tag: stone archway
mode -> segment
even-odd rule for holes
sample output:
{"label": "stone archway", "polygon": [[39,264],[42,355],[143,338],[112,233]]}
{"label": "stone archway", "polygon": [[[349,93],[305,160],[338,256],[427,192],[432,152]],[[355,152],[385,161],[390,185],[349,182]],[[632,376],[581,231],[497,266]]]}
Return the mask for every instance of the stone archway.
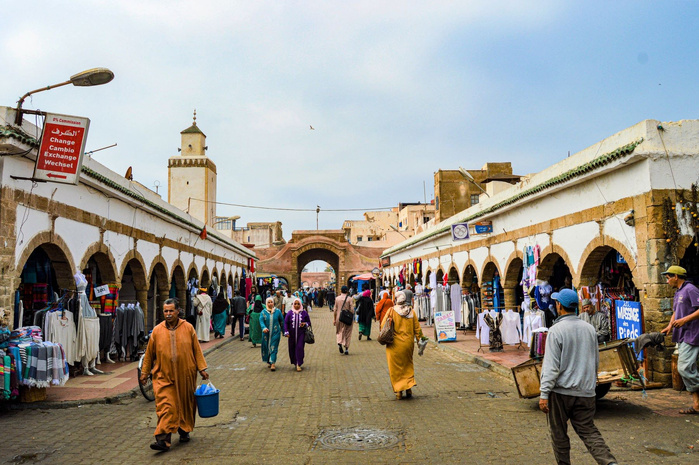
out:
{"label": "stone archway", "polygon": [[523,275],[524,267],[522,258],[515,256],[508,263],[502,285],[504,290],[505,304],[506,308],[514,308],[519,307],[524,299],[523,291],[521,282]]}
{"label": "stone archway", "polygon": [[93,243],[87,250],[80,263],[80,270],[84,270],[88,268],[88,264],[91,260],[95,262],[99,270],[102,280],[101,284],[116,284],[118,279],[117,272],[116,263],[112,254],[108,247],[100,243]]}
{"label": "stone archway", "polygon": [[[302,271],[307,264],[313,261],[320,260],[326,262],[335,270],[336,276],[336,282],[340,282],[340,256],[329,248],[311,248],[304,251],[297,255],[296,260],[296,269]],[[288,283],[291,286],[301,286],[301,273],[299,271],[297,281]]]}
{"label": "stone archway", "polygon": [[460,286],[460,279],[458,271],[456,267],[452,265],[452,266],[449,271],[448,283],[451,285],[455,284],[459,284]]}
{"label": "stone archway", "polygon": [[156,325],[163,320],[162,310],[162,306],[164,302],[169,296],[170,287],[169,283],[167,270],[163,262],[158,260],[154,265],[149,279],[148,302],[146,316],[146,330],[150,330]]}
{"label": "stone archway", "polygon": [[178,308],[185,309],[186,303],[186,298],[187,288],[184,270],[181,264],[176,264],[172,272],[171,277],[171,295],[174,289],[174,296],[178,301]]}

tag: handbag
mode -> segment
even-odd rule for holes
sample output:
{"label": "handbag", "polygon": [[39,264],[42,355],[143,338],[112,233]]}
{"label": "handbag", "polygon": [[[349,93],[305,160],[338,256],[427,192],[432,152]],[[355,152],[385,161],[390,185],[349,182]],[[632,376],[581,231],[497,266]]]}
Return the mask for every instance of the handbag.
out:
{"label": "handbag", "polygon": [[388,346],[392,344],[394,340],[394,328],[393,323],[392,310],[386,318],[386,320],[383,326],[380,330],[377,340],[380,344]]}
{"label": "handbag", "polygon": [[314,334],[311,326],[307,326],[306,328],[304,340],[306,344],[314,344],[315,340]]}
{"label": "handbag", "polygon": [[352,311],[345,309],[345,305],[349,299],[348,295],[344,302],[341,310],[339,316],[339,321],[346,325],[352,325],[352,324],[354,320],[354,316]]}

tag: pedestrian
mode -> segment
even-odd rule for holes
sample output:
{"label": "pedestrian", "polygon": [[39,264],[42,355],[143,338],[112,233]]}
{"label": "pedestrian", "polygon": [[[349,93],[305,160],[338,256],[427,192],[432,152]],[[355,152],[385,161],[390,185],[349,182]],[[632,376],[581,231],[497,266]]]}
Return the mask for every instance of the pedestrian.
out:
{"label": "pedestrian", "polygon": [[305,350],[305,336],[307,327],[311,327],[310,315],[304,309],[299,298],[294,299],[290,310],[284,319],[284,336],[288,338],[289,357],[292,365],[295,365],[297,373],[301,371],[304,360]]}
{"label": "pedestrian", "polygon": [[334,317],[333,324],[336,329],[336,339],[340,353],[348,356],[348,350],[350,343],[354,318],[347,324],[339,320],[341,311],[344,310],[349,311],[353,316],[353,300],[348,294],[348,286],[342,286],[341,291],[341,295],[337,297],[334,309]]}
{"label": "pedestrian", "polygon": [[284,325],[284,321],[280,310],[274,307],[274,300],[270,296],[266,301],[266,306],[262,311],[259,317],[259,323],[262,329],[262,341],[261,346],[262,360],[267,362],[271,371],[276,371],[275,365],[277,357],[279,343]]}
{"label": "pedestrian", "polygon": [[171,437],[174,432],[179,433],[179,443],[187,443],[195,424],[196,403],[194,393],[196,389],[197,373],[205,380],[209,379],[206,362],[194,328],[184,320],[179,318],[174,299],[167,299],[163,306],[164,320],[153,329],[144,355],[140,380],[143,385],[150,374],[156,403],[157,423],[155,433],[155,442],[150,445],[152,450],[167,451],[171,446]]}
{"label": "pedestrian", "polygon": [[596,307],[593,305],[590,299],[583,299],[581,302],[581,310],[579,316],[581,320],[591,324],[596,330],[598,344],[599,343],[607,342],[611,340],[611,327],[609,319],[604,313],[597,311]]}
{"label": "pedestrian", "polygon": [[263,310],[262,299],[261,295],[257,295],[253,304],[247,310],[249,318],[249,340],[252,344],[253,348],[262,343],[262,329],[260,323],[260,315]]}
{"label": "pedestrian", "polygon": [[413,306],[413,299],[414,295],[410,284],[406,284],[404,289],[403,292],[405,293],[406,299],[406,303],[411,306]]}
{"label": "pedestrian", "polygon": [[284,314],[283,305],[283,299],[282,292],[281,290],[277,290],[273,298],[274,300],[274,307],[282,311],[282,314]]}
{"label": "pedestrian", "polygon": [[220,288],[219,292],[212,304],[212,308],[214,336],[216,338],[223,338],[225,333],[227,313],[228,315],[229,304],[225,296],[225,289]]}
{"label": "pedestrian", "polygon": [[386,311],[381,322],[381,327],[387,323],[389,315],[391,316],[394,330],[394,342],[386,346],[386,355],[390,379],[397,400],[403,399],[403,390],[406,398],[412,398],[412,389],[416,384],[414,376],[414,368],[413,357],[415,341],[423,339],[423,334],[416,314],[413,310],[412,306],[408,305],[404,292],[397,292],[395,305]]}
{"label": "pedestrian", "polygon": [[382,298],[376,305],[376,320],[380,323],[382,322],[385,315],[390,308],[394,306],[394,302],[390,297],[390,293],[384,293]]}
{"label": "pedestrian", "polygon": [[336,295],[335,290],[331,288],[326,294],[326,298],[329,308],[330,311],[333,312],[335,303]]}
{"label": "pedestrian", "polygon": [[239,328],[239,336],[241,341],[244,340],[245,328],[245,319],[247,306],[245,298],[241,296],[240,291],[235,291],[235,296],[232,300],[231,304],[232,310],[231,337],[235,335],[236,324]]}
{"label": "pedestrian", "polygon": [[290,311],[291,311],[292,305],[295,298],[289,291],[286,291],[282,302],[282,307],[281,309],[284,316]]}
{"label": "pedestrian", "polygon": [[212,299],[207,293],[207,288],[200,288],[200,293],[193,298],[193,305],[197,314],[196,331],[199,342],[208,342],[210,338],[211,317],[212,311]]}
{"label": "pedestrian", "polygon": [[539,407],[547,416],[554,454],[558,464],[570,464],[570,442],[567,432],[568,420],[597,463],[604,465],[616,464],[616,460],[594,423],[594,418],[596,407],[596,395],[595,391],[599,362],[599,353],[596,333],[593,327],[576,317],[578,302],[577,293],[570,289],[562,289],[558,292],[552,294],[558,316],[548,332],[541,374]]}
{"label": "pedestrian", "polygon": [[699,414],[699,373],[697,363],[699,355],[699,289],[692,283],[687,280],[687,270],[674,264],[662,273],[666,278],[668,285],[676,290],[673,302],[673,314],[667,327],[660,332],[667,334],[672,332],[672,341],[676,343],[679,351],[678,364],[678,371],[688,392],[691,392],[693,406],[680,410],[680,414]]}
{"label": "pedestrian", "polygon": [[375,316],[375,310],[372,298],[371,297],[371,290],[366,289],[361,295],[357,302],[356,312],[358,317],[359,334],[358,339],[361,340],[363,335],[366,336],[368,341],[371,341],[371,336],[370,338],[372,322]]}

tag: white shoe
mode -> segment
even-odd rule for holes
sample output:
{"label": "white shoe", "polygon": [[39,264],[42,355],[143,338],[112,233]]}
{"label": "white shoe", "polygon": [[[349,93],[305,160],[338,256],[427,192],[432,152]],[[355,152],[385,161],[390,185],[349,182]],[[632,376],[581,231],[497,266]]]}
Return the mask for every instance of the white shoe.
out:
{"label": "white shoe", "polygon": [[83,375],[92,376],[93,376],[93,374],[90,370],[86,368],[85,370],[84,368]]}
{"label": "white shoe", "polygon": [[110,358],[109,354],[108,353],[106,356],[106,363],[110,363],[112,364],[116,362],[114,361]]}

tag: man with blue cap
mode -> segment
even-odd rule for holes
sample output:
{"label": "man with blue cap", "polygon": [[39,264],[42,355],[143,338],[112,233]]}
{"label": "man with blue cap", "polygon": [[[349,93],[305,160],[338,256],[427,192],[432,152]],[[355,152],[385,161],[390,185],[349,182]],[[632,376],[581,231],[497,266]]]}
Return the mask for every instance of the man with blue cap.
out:
{"label": "man with blue cap", "polygon": [[548,332],[542,369],[539,407],[547,415],[555,458],[558,464],[570,464],[570,442],[567,431],[569,421],[595,460],[602,465],[616,464],[616,460],[593,421],[596,408],[595,390],[599,363],[599,355],[596,331],[593,326],[577,318],[578,296],[576,292],[570,289],[561,289],[550,297],[555,301],[558,317]]}

